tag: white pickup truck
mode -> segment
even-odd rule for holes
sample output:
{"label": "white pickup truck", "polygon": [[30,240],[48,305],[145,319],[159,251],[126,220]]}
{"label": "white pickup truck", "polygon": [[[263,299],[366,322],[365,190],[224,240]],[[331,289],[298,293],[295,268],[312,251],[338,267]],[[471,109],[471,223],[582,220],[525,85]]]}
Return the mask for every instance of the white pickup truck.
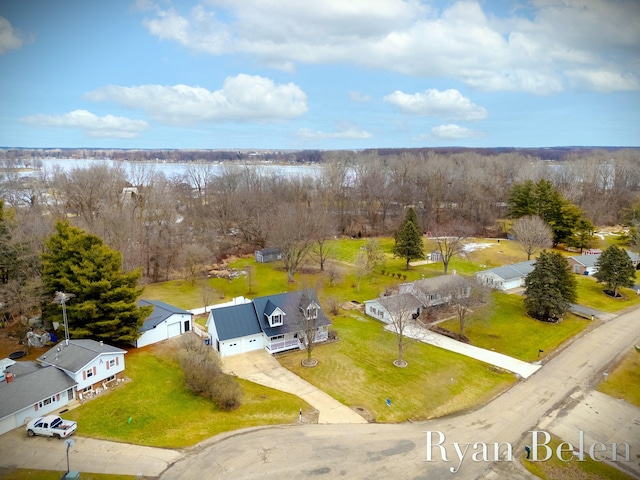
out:
{"label": "white pickup truck", "polygon": [[73,434],[77,429],[77,423],[72,421],[63,420],[60,416],[53,415],[37,418],[28,423],[26,429],[29,436],[32,437],[36,435],[48,436],[56,438],[65,438]]}

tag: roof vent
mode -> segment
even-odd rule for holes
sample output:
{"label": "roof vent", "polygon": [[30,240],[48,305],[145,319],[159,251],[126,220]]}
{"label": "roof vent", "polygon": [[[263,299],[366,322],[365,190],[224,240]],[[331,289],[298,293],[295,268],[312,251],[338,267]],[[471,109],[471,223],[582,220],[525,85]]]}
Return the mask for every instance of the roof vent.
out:
{"label": "roof vent", "polygon": [[102,340],[99,341],[101,342],[99,342],[102,347],[104,344]]}

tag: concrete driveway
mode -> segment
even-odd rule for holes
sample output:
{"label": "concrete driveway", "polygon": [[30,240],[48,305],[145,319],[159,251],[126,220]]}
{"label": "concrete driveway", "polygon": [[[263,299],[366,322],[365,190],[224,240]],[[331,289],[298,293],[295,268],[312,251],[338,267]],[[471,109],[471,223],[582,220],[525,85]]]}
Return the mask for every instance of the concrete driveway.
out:
{"label": "concrete driveway", "polygon": [[288,370],[281,366],[277,360],[264,350],[251,352],[222,358],[223,368],[226,372],[262,385],[296,395],[304,400],[316,409],[319,413],[318,423],[330,424],[351,423],[368,423],[365,419],[353,410],[334,399],[330,396]]}
{"label": "concrete driveway", "polygon": [[[156,448],[98,440],[73,435],[70,439],[75,443],[69,450],[69,460],[70,470],[96,473],[111,474],[143,475],[147,477],[157,477],[182,456],[181,452],[175,450]],[[67,471],[66,445],[64,440],[45,437],[29,437],[23,428],[19,428],[0,436],[0,468],[22,468],[63,471]]]}

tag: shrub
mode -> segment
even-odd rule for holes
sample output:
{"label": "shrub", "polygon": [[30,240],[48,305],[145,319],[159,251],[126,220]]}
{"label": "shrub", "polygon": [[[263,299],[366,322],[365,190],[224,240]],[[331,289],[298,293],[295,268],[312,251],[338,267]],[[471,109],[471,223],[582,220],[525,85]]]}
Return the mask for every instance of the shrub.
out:
{"label": "shrub", "polygon": [[200,338],[192,334],[182,336],[182,348],[178,356],[179,363],[183,371],[186,386],[192,392],[215,402],[222,411],[232,411],[241,405],[242,389],[233,376],[222,373],[220,360],[212,348],[205,345]]}

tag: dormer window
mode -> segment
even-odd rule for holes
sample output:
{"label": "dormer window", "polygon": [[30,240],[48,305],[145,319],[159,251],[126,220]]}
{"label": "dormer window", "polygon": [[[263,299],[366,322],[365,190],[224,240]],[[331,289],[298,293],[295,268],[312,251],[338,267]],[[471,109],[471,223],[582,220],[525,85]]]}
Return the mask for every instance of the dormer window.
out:
{"label": "dormer window", "polygon": [[314,304],[311,304],[307,307],[306,312],[306,317],[309,319],[316,319],[318,316],[318,306]]}
{"label": "dormer window", "polygon": [[282,309],[276,307],[270,315],[266,315],[269,322],[270,327],[274,327],[281,326],[283,325],[284,321],[285,312],[281,310]]}

